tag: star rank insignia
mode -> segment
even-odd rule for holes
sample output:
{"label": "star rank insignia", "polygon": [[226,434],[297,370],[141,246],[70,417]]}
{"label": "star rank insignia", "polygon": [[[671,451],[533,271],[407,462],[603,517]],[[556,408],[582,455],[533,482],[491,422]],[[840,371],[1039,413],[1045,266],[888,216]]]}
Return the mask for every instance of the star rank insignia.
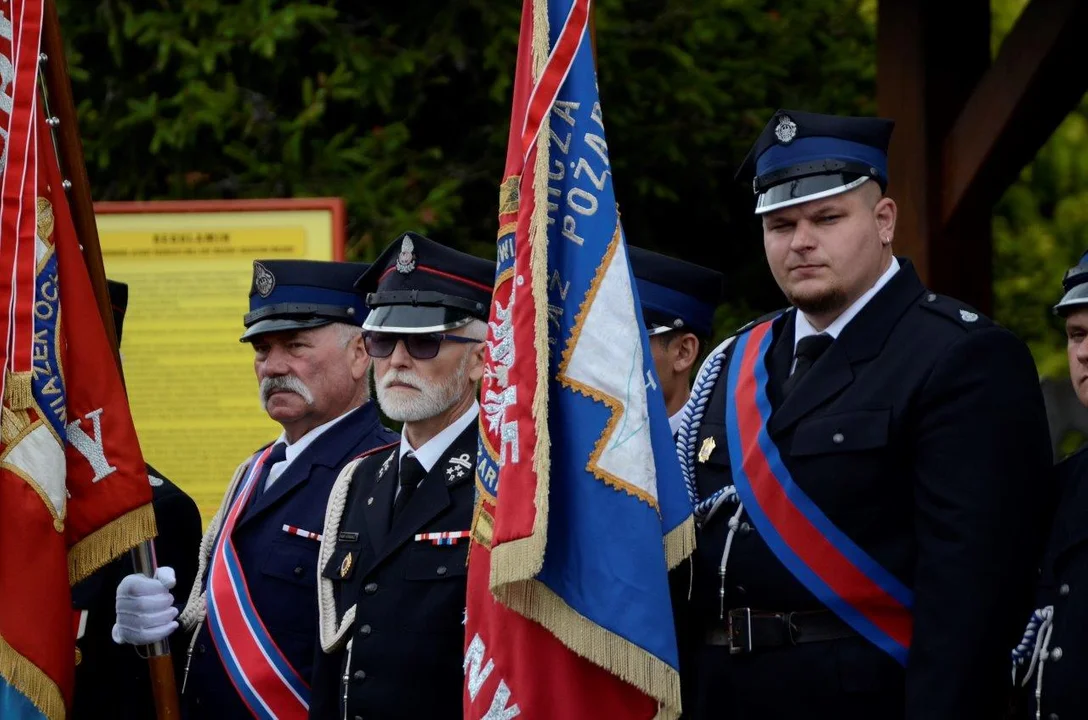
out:
{"label": "star rank insignia", "polygon": [[469,453],[464,453],[459,456],[450,458],[449,463],[445,470],[447,477],[447,482],[451,483],[464,477],[472,467],[471,457]]}
{"label": "star rank insignia", "polygon": [[710,436],[705,438],[698,453],[697,459],[699,463],[706,463],[716,446],[716,442],[714,436]]}
{"label": "star rank insignia", "polygon": [[346,578],[350,571],[352,566],[353,560],[352,554],[350,552],[345,555],[340,567],[340,574],[341,578]]}
{"label": "star rank insignia", "polygon": [[378,477],[379,480],[385,476],[390,467],[392,463],[393,459],[397,454],[396,452],[392,452],[386,459],[382,465],[379,470]]}

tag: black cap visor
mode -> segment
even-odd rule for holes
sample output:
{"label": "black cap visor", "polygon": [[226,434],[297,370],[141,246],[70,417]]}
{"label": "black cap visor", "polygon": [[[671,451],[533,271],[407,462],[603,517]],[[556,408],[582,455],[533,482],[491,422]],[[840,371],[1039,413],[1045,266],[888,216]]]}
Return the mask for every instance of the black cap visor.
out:
{"label": "black cap visor", "polygon": [[755,213],[760,214],[847,192],[860,186],[870,178],[850,173],[836,173],[832,174],[814,175],[792,179],[769,188],[757,196]]}
{"label": "black cap visor", "polygon": [[240,338],[240,342],[252,342],[257,336],[269,333],[318,328],[336,322],[347,322],[343,320],[335,320],[323,317],[299,316],[297,317],[276,317],[260,320],[248,327]]}
{"label": "black cap visor", "polygon": [[1053,307],[1053,312],[1063,318],[1075,310],[1088,307],[1088,282],[1073,286],[1062,298],[1058,304]]}
{"label": "black cap visor", "polygon": [[371,309],[362,326],[363,330],[397,333],[420,333],[441,332],[460,327],[468,323],[474,317],[466,311],[461,309],[430,305],[385,305]]}

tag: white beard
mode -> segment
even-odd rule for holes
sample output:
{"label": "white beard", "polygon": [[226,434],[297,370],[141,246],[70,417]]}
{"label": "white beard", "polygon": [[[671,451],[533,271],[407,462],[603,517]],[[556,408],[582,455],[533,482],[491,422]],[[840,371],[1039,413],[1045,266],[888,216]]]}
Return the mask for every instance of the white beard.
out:
{"label": "white beard", "polygon": [[[428,384],[411,371],[401,371],[390,369],[376,384],[378,403],[384,413],[392,420],[399,422],[416,422],[435,417],[447,411],[459,401],[465,388],[468,363],[472,353],[466,353],[454,374],[435,384]],[[418,389],[419,393],[395,390],[388,387],[394,382],[407,384]]]}

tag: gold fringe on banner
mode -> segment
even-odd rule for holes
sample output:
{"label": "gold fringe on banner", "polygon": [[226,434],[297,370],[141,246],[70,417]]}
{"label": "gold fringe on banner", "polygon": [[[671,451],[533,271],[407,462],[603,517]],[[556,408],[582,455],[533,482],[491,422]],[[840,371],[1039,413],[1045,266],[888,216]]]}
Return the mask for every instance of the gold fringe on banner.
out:
{"label": "gold fringe on banner", "polygon": [[513,175],[504,180],[500,186],[500,190],[499,215],[517,213],[519,208],[519,190],[521,175]]}
{"label": "gold fringe on banner", "polygon": [[[536,476],[535,514],[533,530],[529,536],[504,542],[492,549],[490,583],[493,590],[499,585],[531,579],[542,569],[546,544],[549,504],[550,436],[548,425],[548,392],[550,357],[548,306],[548,195],[550,113],[544,116],[536,139],[537,151],[534,169],[534,208],[529,227],[531,288],[535,307],[534,346],[538,366],[532,408],[532,415],[537,435],[533,458],[533,470]],[[546,0],[533,0],[533,76],[536,83],[546,66],[550,51],[549,28]]]}
{"label": "gold fringe on banner", "polygon": [[[535,513],[533,530],[530,536],[502,544],[495,548],[492,558],[491,585],[533,578],[542,569],[547,536],[549,505],[550,467],[550,441],[548,408],[550,355],[548,305],[548,196],[550,112],[542,118],[538,134],[534,172],[534,208],[529,227],[531,288],[535,307],[534,348],[536,356],[537,372],[532,409],[532,415],[537,436],[533,457],[533,469],[536,476]],[[533,70],[534,82],[538,81],[545,69],[550,52],[549,25],[546,0],[533,0]]]}
{"label": "gold fringe on banner", "polygon": [[81,540],[69,550],[68,558],[69,582],[73,585],[87,577],[95,571],[144,541],[149,540],[157,535],[157,529],[153,507],[150,503],[130,511]]}
{"label": "gold fringe on banner", "polygon": [[474,512],[471,528],[472,538],[481,545],[485,547],[488,551],[492,551],[492,545],[494,526],[494,517],[487,509],[481,496],[477,501]]}
{"label": "gold fringe on banner", "polygon": [[4,638],[0,636],[0,675],[15,689],[27,697],[34,706],[49,720],[62,720],[65,716],[65,702],[59,687],[38,667],[11,647]]}
{"label": "gold fringe on banner", "polygon": [[696,545],[696,538],[694,518],[690,515],[686,520],[665,535],[664,541],[665,557],[668,569],[672,570],[691,555]]}
{"label": "gold fringe on banner", "polygon": [[33,373],[29,372],[19,372],[15,373],[7,371],[5,377],[4,401],[8,408],[15,410],[26,410],[32,407],[34,403],[32,388]]}
{"label": "gold fringe on banner", "polygon": [[495,599],[513,610],[545,626],[569,649],[627,682],[658,701],[658,713],[654,720],[675,720],[681,715],[680,681],[678,671],[647,651],[578,614],[542,583],[534,580],[506,585],[495,589]]}
{"label": "gold fringe on banner", "polygon": [[4,444],[4,450],[0,458],[6,457],[8,451],[12,449],[20,440],[32,431],[28,410],[15,410],[4,408],[0,413],[0,444]]}

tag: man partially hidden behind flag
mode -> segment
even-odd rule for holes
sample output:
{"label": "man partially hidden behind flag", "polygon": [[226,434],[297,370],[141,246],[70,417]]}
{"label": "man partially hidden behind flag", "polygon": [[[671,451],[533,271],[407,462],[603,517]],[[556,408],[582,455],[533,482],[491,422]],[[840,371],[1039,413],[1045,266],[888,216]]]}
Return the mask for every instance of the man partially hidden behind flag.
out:
{"label": "man partially hidden behind flag", "polygon": [[14,66],[14,79],[2,89],[11,105],[0,103],[0,126],[4,127],[2,193],[0,197],[0,306],[6,310],[0,317],[4,339],[3,405],[0,409],[0,614],[0,718],[63,718],[73,693],[76,629],[73,625],[69,586],[155,533],[151,491],[121,380],[97,305],[70,214],[48,125],[36,94],[43,10],[43,0],[16,0],[9,5],[11,20],[0,23],[0,54]]}
{"label": "man partially hidden behind flag", "polygon": [[525,0],[505,179],[501,187],[497,277],[483,386],[477,504],[469,565],[465,668],[464,717],[675,718],[680,713],[677,651],[666,572],[690,553],[693,541],[692,519],[649,346],[616,207],[588,30],[589,0]]}

